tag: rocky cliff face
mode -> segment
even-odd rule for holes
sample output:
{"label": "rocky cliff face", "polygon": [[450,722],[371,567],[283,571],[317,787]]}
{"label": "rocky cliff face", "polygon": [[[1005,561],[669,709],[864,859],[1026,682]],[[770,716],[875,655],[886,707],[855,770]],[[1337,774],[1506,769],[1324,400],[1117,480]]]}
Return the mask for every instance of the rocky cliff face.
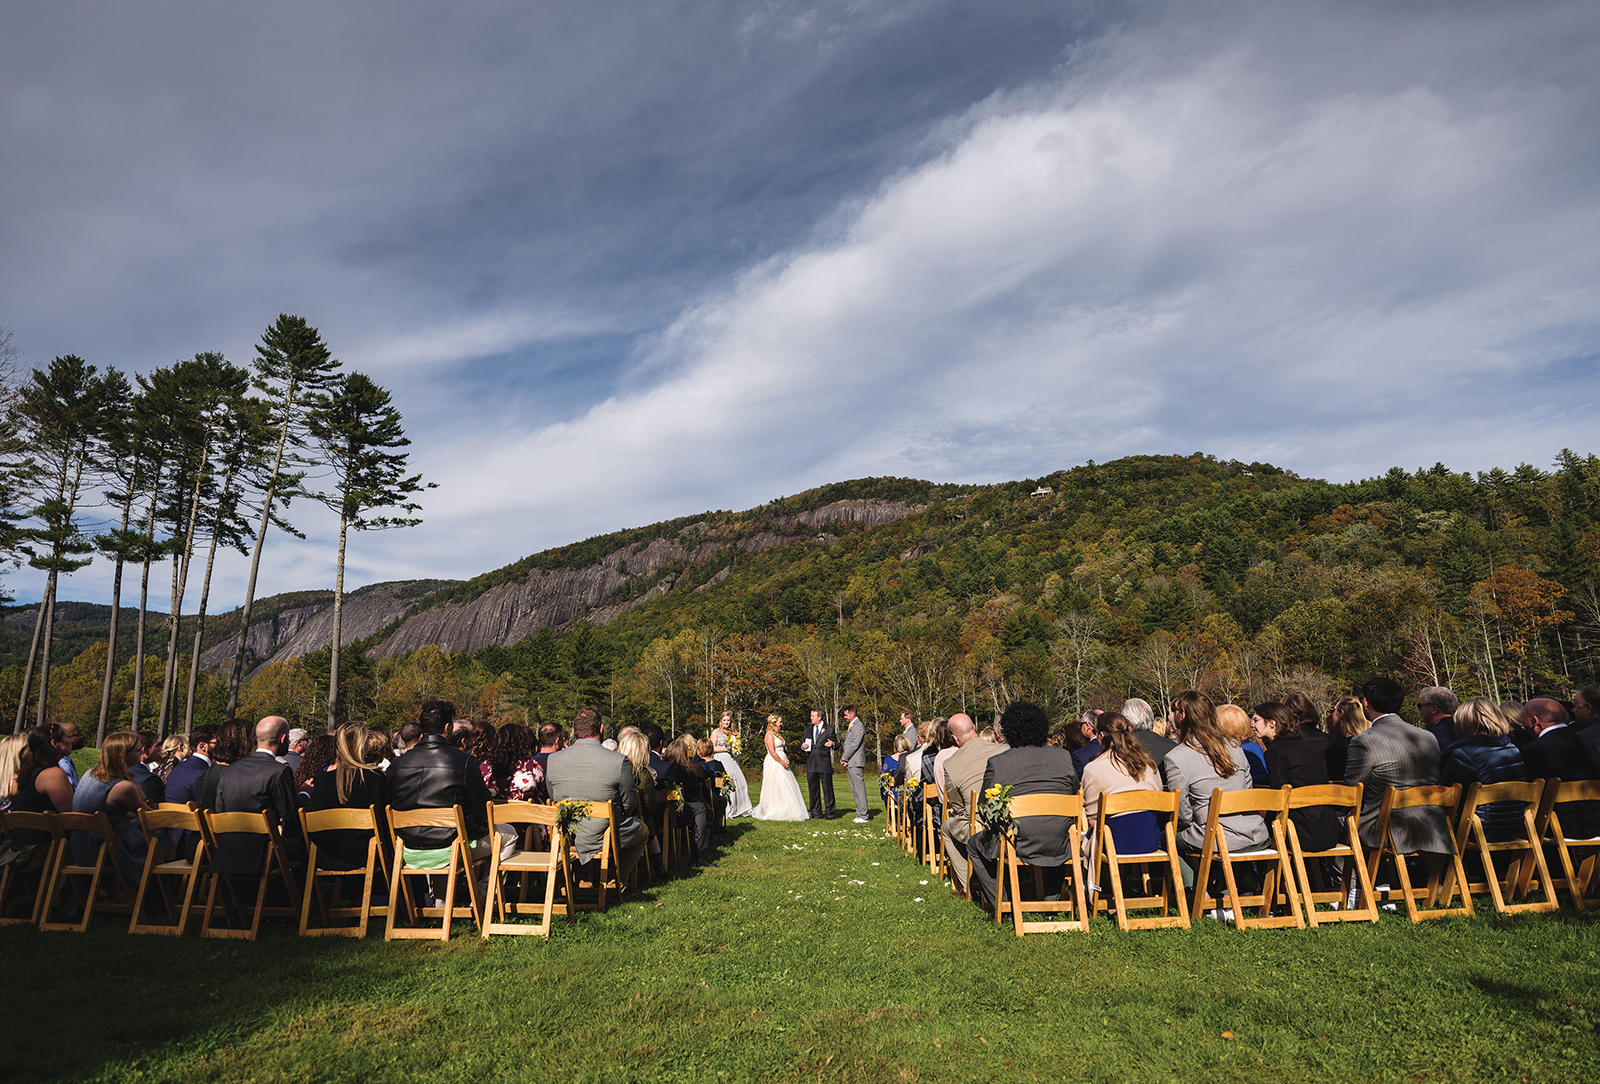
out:
{"label": "rocky cliff face", "polygon": [[[284,611],[272,618],[252,623],[246,637],[246,665],[251,670],[270,659],[286,659],[326,648],[332,640],[333,606],[330,602]],[[340,640],[344,646],[370,636],[394,622],[421,599],[450,585],[455,581],[405,581],[371,585],[347,595],[343,603]],[[217,672],[231,664],[234,642],[230,639],[203,652],[201,656],[201,667]]]}
{"label": "rocky cliff face", "polygon": [[580,569],[532,570],[523,581],[498,585],[472,601],[423,611],[402,624],[377,650],[382,655],[406,653],[430,643],[450,652],[477,649],[490,644],[512,645],[543,627],[558,628],[584,617],[596,624],[606,624],[621,614],[675,589],[678,579],[669,573],[640,596],[610,605],[602,604],[616,589],[635,577],[647,576],[670,564],[695,565],[734,544],[750,553],[816,538],[815,529],[829,523],[851,522],[875,525],[891,523],[919,511],[921,507],[897,502],[855,499],[839,501],[799,515],[773,517],[773,529],[730,542],[705,536],[693,525],[681,532],[677,540],[655,540],[635,552],[630,547],[614,551],[595,564]]}

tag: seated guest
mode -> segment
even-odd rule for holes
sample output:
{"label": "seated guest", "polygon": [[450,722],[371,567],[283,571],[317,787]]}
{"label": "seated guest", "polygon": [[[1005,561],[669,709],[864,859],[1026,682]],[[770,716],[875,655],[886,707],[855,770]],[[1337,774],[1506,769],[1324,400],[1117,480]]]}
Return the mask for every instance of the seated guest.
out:
{"label": "seated guest", "polygon": [[550,755],[566,747],[566,735],[562,728],[555,724],[545,724],[540,727],[539,734],[539,749],[535,756],[542,765],[547,761]]}
{"label": "seated guest", "polygon": [[[1504,714],[1488,698],[1475,698],[1458,706],[1453,717],[1456,739],[1443,754],[1439,780],[1442,785],[1462,784],[1465,790],[1472,782],[1486,784],[1527,780],[1529,776],[1522,754],[1510,737],[1511,727]],[[1521,803],[1506,801],[1480,806],[1478,812],[1489,842],[1503,842],[1525,837]]]}
{"label": "seated guest", "polygon": [[880,770],[880,774],[894,775],[904,754],[910,750],[910,744],[903,734],[898,734],[894,741],[891,754],[883,759]]}
{"label": "seated guest", "polygon": [[[216,811],[220,813],[270,813],[276,822],[286,848],[292,857],[303,855],[303,844],[293,789],[293,771],[277,759],[287,747],[289,726],[286,719],[268,715],[255,727],[255,749],[222,771],[216,790]],[[264,855],[262,837],[229,833],[218,836],[218,851],[211,868],[217,873],[248,874],[260,870]]]}
{"label": "seated guest", "polygon": [[422,733],[420,724],[415,720],[408,720],[402,724],[396,733],[396,758],[414,748],[420,739]]}
{"label": "seated guest", "polygon": [[[414,746],[391,766],[387,774],[390,807],[403,811],[461,806],[469,838],[467,844],[475,858],[487,857],[488,835],[487,805],[490,799],[482,775],[470,757],[446,738],[454,718],[454,705],[445,699],[424,702],[419,713],[419,737]],[[398,830],[408,863],[425,868],[443,867],[449,863],[449,850],[458,836],[454,827],[406,827]],[[487,871],[485,867],[479,887],[487,886]]]}
{"label": "seated guest", "polygon": [[[1441,758],[1439,743],[1429,731],[1410,725],[1396,713],[1404,700],[1404,688],[1392,678],[1377,676],[1366,679],[1358,689],[1364,715],[1372,721],[1367,730],[1351,739],[1347,753],[1345,783],[1364,785],[1360,835],[1363,846],[1378,847],[1377,826],[1382,802],[1388,787],[1406,788],[1438,785]],[[1445,811],[1434,806],[1395,810],[1390,820],[1390,834],[1401,854],[1419,852],[1453,854],[1456,848]]]}
{"label": "seated guest", "polygon": [[[1255,707],[1252,719],[1253,730],[1266,748],[1264,760],[1268,773],[1267,785],[1273,788],[1327,785],[1329,781],[1326,759],[1314,750],[1298,731],[1299,721],[1281,702],[1267,702]],[[1337,841],[1338,825],[1333,807],[1315,806],[1290,811],[1290,815],[1304,851],[1321,851],[1333,847]]]}
{"label": "seated guest", "polygon": [[524,725],[512,722],[501,727],[495,732],[487,757],[479,762],[480,773],[492,798],[502,801],[525,801],[543,803],[546,797],[544,766],[536,758],[537,749],[535,733]]}
{"label": "seated guest", "polygon": [[[9,811],[35,813],[72,812],[75,793],[66,773],[59,765],[60,753],[67,743],[62,740],[59,727],[48,724],[32,728],[26,734],[24,749],[13,748],[18,773]],[[50,850],[51,835],[46,831],[18,828],[11,832],[11,843],[16,855],[14,871],[34,881],[34,874],[42,875]],[[15,908],[32,902],[13,895],[8,905],[13,909],[6,917],[25,917],[26,910],[19,916]]]}
{"label": "seated guest", "polygon": [[1267,787],[1268,774],[1264,759],[1264,747],[1255,740],[1249,714],[1235,704],[1225,704],[1216,708],[1216,720],[1218,728],[1228,740],[1239,744],[1249,765],[1252,787]]}
{"label": "seated guest", "polygon": [[[376,807],[377,835],[381,846],[388,834],[382,819],[389,799],[386,777],[376,768],[374,758],[382,755],[389,743],[380,736],[377,743],[368,741],[372,736],[363,725],[354,723],[342,725],[334,736],[335,770],[318,772],[314,777],[308,810],[313,812],[334,809],[360,809]],[[371,833],[356,829],[314,832],[312,841],[317,845],[319,867],[329,869],[353,869],[365,866]]]}
{"label": "seated guest", "polygon": [[[622,754],[605,749],[600,742],[602,726],[598,712],[588,707],[581,709],[574,720],[572,745],[551,753],[546,761],[546,783],[552,800],[607,801],[611,803],[619,852],[618,880],[625,884],[643,853],[649,833],[639,815],[638,790],[631,763]],[[584,864],[597,861],[605,837],[605,822],[596,818],[585,818],[574,835],[573,846]]]}
{"label": "seated guest", "polygon": [[[1536,738],[1521,750],[1529,778],[1568,781],[1600,780],[1600,767],[1590,747],[1570,725],[1567,711],[1559,702],[1548,698],[1534,698],[1523,706],[1523,724]],[[1554,806],[1566,838],[1589,839],[1600,836],[1600,802],[1563,802]]]}
{"label": "seated guest", "polygon": [[693,862],[696,867],[707,868],[714,864],[708,860],[713,809],[713,798],[710,785],[711,776],[696,753],[696,742],[687,735],[682,735],[667,746],[665,753],[666,758],[674,767],[674,777],[683,805],[683,815],[690,819]]}
{"label": "seated guest", "polygon": [[[172,735],[161,742],[159,754],[152,759],[152,768],[156,775],[161,779],[164,789],[177,765],[190,755],[189,737],[182,735]],[[207,731],[213,729],[206,726]],[[164,797],[163,801],[171,801]]]}
{"label": "seated guest", "polygon": [[650,724],[643,730],[648,743],[650,768],[658,786],[669,782],[672,776],[672,767],[662,754],[665,742],[665,733],[658,725]]}
{"label": "seated guest", "polygon": [[[953,881],[958,891],[965,893],[969,884],[971,864],[968,854],[971,836],[971,798],[973,792],[981,787],[989,759],[1010,747],[983,739],[976,733],[974,721],[967,714],[955,714],[947,721],[957,750],[944,764],[943,776],[948,812],[941,824],[945,852]],[[897,749],[906,741],[902,734],[896,740]]]}
{"label": "seated guest", "polygon": [[[141,874],[146,850],[146,840],[136,815],[139,810],[151,808],[128,769],[127,757],[141,748],[138,735],[131,731],[121,730],[107,735],[100,747],[97,765],[81,778],[72,803],[73,812],[91,814],[105,811],[111,823],[116,844],[116,860],[123,879],[136,886]],[[99,833],[73,832],[70,840],[74,864],[92,865],[100,840]]]}
{"label": "seated guest", "polygon": [[0,738],[0,813],[10,809],[12,800],[20,784],[20,776],[27,758],[28,734],[18,734]]}
{"label": "seated guest", "polygon": [[394,737],[387,728],[376,725],[366,724],[369,736],[369,743],[375,739],[382,744],[382,755],[378,757],[376,761],[369,761],[380,771],[386,770],[393,756]]}
{"label": "seated guest", "polygon": [[[1092,859],[1094,839],[1102,794],[1132,791],[1156,791],[1161,789],[1161,778],[1155,762],[1137,736],[1137,732],[1126,717],[1119,712],[1101,712],[1095,722],[1097,742],[1105,751],[1088,763],[1080,780],[1088,829],[1082,842],[1084,859]],[[1109,822],[1120,853],[1143,853],[1161,848],[1160,834],[1153,815],[1146,813],[1117,819],[1138,820],[1145,831],[1139,833],[1139,838],[1125,838],[1116,820]],[[1098,871],[1090,870],[1091,881]]]}
{"label": "seated guest", "polygon": [[[1194,856],[1203,847],[1213,790],[1219,789],[1228,792],[1251,789],[1250,765],[1239,743],[1227,738],[1218,726],[1216,709],[1209,697],[1194,691],[1185,691],[1174,701],[1172,717],[1177,725],[1178,742],[1165,759],[1167,786],[1178,793],[1177,833],[1180,850]],[[1254,813],[1227,814],[1218,823],[1231,851],[1236,853],[1263,848],[1270,840],[1270,831],[1261,816]],[[1192,877],[1192,870],[1185,870],[1186,884]]]}
{"label": "seated guest", "polygon": [[[1079,780],[1074,772],[1070,752],[1045,746],[1050,729],[1048,715],[1036,704],[1020,701],[1007,706],[999,725],[1010,747],[995,753],[986,764],[979,797],[992,786],[1011,786],[1013,797],[1034,794],[1076,794]],[[1015,822],[1014,845],[1019,859],[1042,870],[1045,899],[1059,900],[1066,862],[1078,860],[1068,850],[1069,817],[1031,817]],[[974,898],[991,911],[995,910],[999,833],[994,827],[986,826],[968,844]]]}
{"label": "seated guest", "polygon": [[1346,696],[1339,699],[1330,711],[1328,733],[1331,741],[1325,755],[1330,781],[1343,782],[1345,778],[1349,744],[1354,737],[1370,728],[1371,723],[1362,708],[1361,702],[1353,697]]}
{"label": "seated guest", "polygon": [[280,759],[290,767],[298,772],[302,758],[310,744],[311,738],[306,730],[299,728],[292,728],[289,732],[287,749]]}
{"label": "seated guest", "polygon": [[1418,694],[1419,715],[1422,727],[1433,733],[1439,744],[1442,752],[1447,750],[1459,736],[1454,727],[1453,716],[1459,705],[1457,696],[1448,688],[1435,686],[1422,689]]}
{"label": "seated guest", "polygon": [[1573,696],[1570,727],[1581,734],[1590,730],[1600,731],[1595,725],[1600,719],[1600,689],[1584,688],[1578,690]]}
{"label": "seated guest", "polygon": [[[699,760],[712,779],[727,779],[727,768],[715,755],[715,743],[709,736],[695,743],[695,751]],[[712,811],[713,834],[722,835],[726,815],[727,799],[722,788],[713,788],[714,807]]]}
{"label": "seated guest", "polygon": [[927,739],[932,723],[925,722],[917,726],[918,735],[914,746],[901,759],[896,774],[897,784],[904,785],[913,778],[921,780],[922,760],[927,748]]}
{"label": "seated guest", "polygon": [[[1318,708],[1304,692],[1294,691],[1282,697],[1281,701],[1294,720],[1301,739],[1328,762],[1333,755],[1331,751],[1335,743],[1332,735],[1321,729],[1321,717]],[[1342,773],[1342,760],[1339,764]]]}
{"label": "seated guest", "polygon": [[293,767],[297,805],[303,807],[310,803],[316,780],[322,775],[334,768],[337,758],[335,735],[320,733],[303,743],[297,766]]}
{"label": "seated guest", "polygon": [[[217,728],[209,725],[198,725],[191,730],[188,743],[189,752],[180,760],[167,766],[165,802],[181,804],[192,802],[198,806],[201,802],[201,791],[203,780],[212,763],[211,755],[217,740]],[[163,747],[164,755],[176,755],[175,738],[168,738]]]}
{"label": "seated guest", "polygon": [[139,742],[129,750],[127,767],[134,782],[140,789],[148,805],[152,807],[164,801],[165,788],[164,781],[153,769],[149,762],[156,753],[156,736],[152,731],[138,734]]}
{"label": "seated guest", "polygon": [[212,763],[208,767],[198,790],[198,802],[202,810],[217,811],[216,797],[221,778],[228,767],[252,753],[255,747],[254,728],[243,722],[234,720],[225,723],[218,729],[216,741],[210,753]]}
{"label": "seated guest", "polygon": [[1125,701],[1120,711],[1133,728],[1134,736],[1150,755],[1159,769],[1166,755],[1176,745],[1171,739],[1157,732],[1154,712],[1149,703],[1139,698],[1131,698]]}
{"label": "seated guest", "polygon": [[662,799],[658,790],[655,776],[650,767],[648,739],[643,732],[635,728],[627,728],[619,733],[617,752],[626,758],[633,771],[638,797],[640,815],[649,832],[649,861],[653,877],[658,880],[665,880],[668,874],[661,851],[659,833],[661,822]]}
{"label": "seated guest", "polygon": [[75,723],[70,722],[59,725],[61,754],[57,764],[67,775],[72,785],[75,789],[79,782],[79,776],[71,755],[73,751],[83,748],[86,740]]}
{"label": "seated guest", "polygon": [[1098,740],[1096,726],[1097,719],[1103,712],[1099,709],[1089,709],[1078,719],[1068,724],[1066,731],[1067,748],[1071,750],[1075,773],[1081,778],[1088,763],[1100,756],[1103,750]]}

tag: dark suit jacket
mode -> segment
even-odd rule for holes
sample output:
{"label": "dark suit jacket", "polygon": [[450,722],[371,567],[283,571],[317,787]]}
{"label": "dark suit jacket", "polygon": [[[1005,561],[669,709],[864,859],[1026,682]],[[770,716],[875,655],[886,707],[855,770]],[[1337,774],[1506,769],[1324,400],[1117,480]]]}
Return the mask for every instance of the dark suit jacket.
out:
{"label": "dark suit jacket", "polygon": [[1448,749],[1457,739],[1454,725],[1453,716],[1445,716],[1428,728],[1438,741],[1442,751]]}
{"label": "dark suit jacket", "polygon": [[[1285,735],[1274,740],[1265,750],[1264,762],[1268,773],[1268,786],[1274,789],[1287,785],[1293,787],[1325,785],[1330,781],[1326,762],[1307,741],[1298,736]],[[1300,837],[1303,849],[1308,851],[1329,849],[1336,841],[1337,826],[1333,807],[1316,806],[1292,811],[1290,816]]]}
{"label": "dark suit jacket", "polygon": [[1096,740],[1081,748],[1072,752],[1071,756],[1075,774],[1081,779],[1089,762],[1099,756],[1102,751],[1101,743]]}
{"label": "dark suit jacket", "polygon": [[[1559,779],[1565,782],[1600,779],[1600,762],[1583,736],[1569,725],[1544,732],[1530,744],[1522,748],[1521,753],[1530,779]],[[1567,802],[1556,805],[1556,811],[1561,820],[1563,833],[1569,838],[1592,838],[1600,834],[1600,802]]]}
{"label": "dark suit jacket", "polygon": [[176,803],[194,802],[198,807],[201,803],[202,795],[201,788],[204,777],[210,766],[210,761],[198,755],[192,755],[173,766],[166,783],[164,801]]}
{"label": "dark suit jacket", "polygon": [[[1067,750],[1049,747],[1011,747],[991,757],[986,766],[979,798],[992,785],[1011,785],[1013,797],[1031,794],[1075,794],[1078,790],[1078,777],[1074,770],[1071,755]],[[1068,832],[1071,821],[1064,817],[1031,817],[1016,822],[1016,847],[1019,858],[1033,865],[1052,867],[1064,865],[1071,858]],[[998,834],[985,827],[968,845],[972,853],[992,863],[998,856]]]}
{"label": "dark suit jacket", "polygon": [[[823,723],[820,737],[816,736],[812,726],[808,721],[802,734],[802,741],[808,738],[812,740],[812,746],[807,758],[807,774],[832,774],[832,754],[839,748],[839,741],[833,724]],[[827,748],[826,742],[834,742],[834,749]]]}
{"label": "dark suit jacket", "polygon": [[[294,794],[293,771],[268,752],[259,749],[224,769],[217,786],[216,811],[220,813],[271,811],[279,822],[279,832],[292,852],[300,849],[301,834]],[[264,854],[262,837],[230,834],[218,838],[218,856],[212,867],[216,872],[241,874],[259,872]]]}
{"label": "dark suit jacket", "polygon": [[1132,734],[1151,756],[1160,770],[1163,788],[1166,784],[1164,757],[1176,746],[1176,742],[1151,730],[1135,729]]}

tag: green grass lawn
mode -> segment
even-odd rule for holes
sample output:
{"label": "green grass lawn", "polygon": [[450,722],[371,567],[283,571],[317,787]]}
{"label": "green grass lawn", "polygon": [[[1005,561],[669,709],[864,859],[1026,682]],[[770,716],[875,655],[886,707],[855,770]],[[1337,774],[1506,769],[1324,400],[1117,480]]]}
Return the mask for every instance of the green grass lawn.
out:
{"label": "green grass lawn", "polygon": [[586,915],[550,938],[479,938],[462,922],[449,945],[381,941],[381,921],[367,941],[305,940],[274,930],[256,944],[131,936],[113,915],[85,935],[0,927],[0,968],[6,997],[0,1079],[22,1081],[487,1081],[857,1081],[1024,1080],[1157,1081],[1594,1081],[1600,1078],[1600,916],[1571,914],[1446,920],[1419,927],[1390,916],[1378,925],[1245,933],[1204,920],[1194,930],[1121,933],[1103,918],[1090,933],[1015,937],[948,893],[883,836],[880,810],[871,825],[732,823],[718,868],[642,892],[605,915]]}

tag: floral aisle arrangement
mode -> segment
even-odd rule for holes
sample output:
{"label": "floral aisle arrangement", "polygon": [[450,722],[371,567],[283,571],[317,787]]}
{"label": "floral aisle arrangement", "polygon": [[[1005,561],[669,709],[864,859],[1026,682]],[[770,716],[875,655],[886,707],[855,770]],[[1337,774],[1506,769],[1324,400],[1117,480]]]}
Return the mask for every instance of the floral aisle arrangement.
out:
{"label": "floral aisle arrangement", "polygon": [[557,812],[557,829],[566,837],[570,839],[574,834],[577,827],[587,815],[588,801],[569,799],[563,799],[558,803]]}
{"label": "floral aisle arrangement", "polygon": [[1010,800],[1013,786],[994,784],[984,791],[976,809],[977,817],[991,830],[1004,831],[1010,828],[1012,821],[1010,810]]}

